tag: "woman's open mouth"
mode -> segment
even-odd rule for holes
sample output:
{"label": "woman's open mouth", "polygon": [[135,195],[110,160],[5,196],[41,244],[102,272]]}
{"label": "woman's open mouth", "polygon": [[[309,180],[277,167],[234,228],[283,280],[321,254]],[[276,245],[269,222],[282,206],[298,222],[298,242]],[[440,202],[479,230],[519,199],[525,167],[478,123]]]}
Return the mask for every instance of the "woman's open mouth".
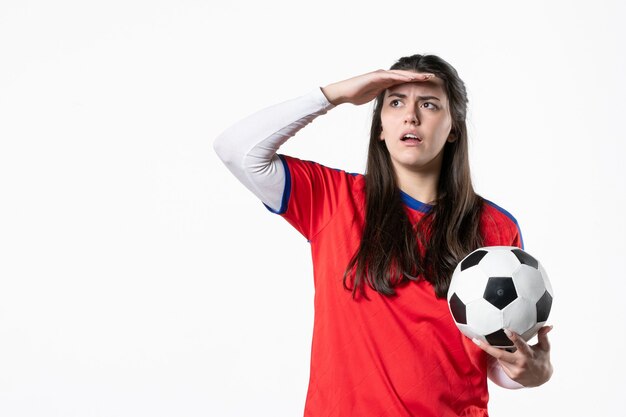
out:
{"label": "woman's open mouth", "polygon": [[407,144],[418,144],[422,142],[422,139],[417,136],[413,134],[405,134],[400,140]]}

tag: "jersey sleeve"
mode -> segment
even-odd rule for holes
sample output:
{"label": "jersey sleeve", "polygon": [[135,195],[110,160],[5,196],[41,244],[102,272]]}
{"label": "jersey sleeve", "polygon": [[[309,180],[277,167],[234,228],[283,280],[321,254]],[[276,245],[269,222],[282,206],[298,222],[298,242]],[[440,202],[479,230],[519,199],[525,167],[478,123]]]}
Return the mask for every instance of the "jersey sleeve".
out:
{"label": "jersey sleeve", "polygon": [[309,241],[327,224],[335,213],[342,200],[350,197],[353,179],[356,175],[338,169],[330,168],[315,162],[303,160],[286,155],[278,154],[283,164],[286,178],[280,209],[276,211],[264,203],[265,207],[270,211],[283,217]]}

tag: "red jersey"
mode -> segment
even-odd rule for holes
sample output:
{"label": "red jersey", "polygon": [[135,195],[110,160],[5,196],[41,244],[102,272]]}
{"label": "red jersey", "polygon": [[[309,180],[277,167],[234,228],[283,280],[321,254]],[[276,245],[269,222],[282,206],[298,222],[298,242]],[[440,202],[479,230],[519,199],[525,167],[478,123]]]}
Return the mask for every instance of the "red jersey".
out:
{"label": "red jersey", "polygon": [[[286,181],[281,209],[277,212],[266,206],[270,211],[280,214],[311,243],[315,290],[314,306],[315,310],[309,385],[304,412],[305,417],[439,417],[460,416],[487,417],[487,354],[458,330],[451,316],[446,299],[438,299],[431,284],[423,279],[395,289],[398,296],[387,297],[365,286],[368,300],[361,297],[353,300],[351,292],[343,288],[343,274],[351,258],[359,246],[364,225],[365,177],[280,154],[285,169]],[[485,246],[503,245],[522,247],[521,235],[516,221],[510,214],[489,201],[482,212],[480,227]],[[411,222],[416,223],[431,207],[402,192],[402,198]]]}

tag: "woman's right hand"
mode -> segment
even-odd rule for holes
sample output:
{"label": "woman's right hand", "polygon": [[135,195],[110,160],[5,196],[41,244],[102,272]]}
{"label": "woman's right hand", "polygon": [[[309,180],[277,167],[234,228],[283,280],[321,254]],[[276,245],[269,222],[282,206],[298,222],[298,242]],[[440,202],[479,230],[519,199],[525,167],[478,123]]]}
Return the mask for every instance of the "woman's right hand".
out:
{"label": "woman's right hand", "polygon": [[426,81],[435,77],[435,74],[425,73],[421,73],[405,70],[383,70],[381,69],[331,84],[322,88],[322,91],[330,103],[334,105],[338,105],[346,102],[358,105],[366,103],[372,100],[382,91],[394,85],[403,83],[412,82]]}

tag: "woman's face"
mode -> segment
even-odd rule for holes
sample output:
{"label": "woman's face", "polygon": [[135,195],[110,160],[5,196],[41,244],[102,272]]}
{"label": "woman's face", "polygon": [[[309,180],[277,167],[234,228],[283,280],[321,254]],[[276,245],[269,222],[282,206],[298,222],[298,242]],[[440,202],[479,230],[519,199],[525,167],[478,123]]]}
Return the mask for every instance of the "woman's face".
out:
{"label": "woman's face", "polygon": [[449,139],[452,123],[447,97],[443,89],[443,81],[437,78],[424,82],[416,82],[400,84],[389,88],[385,93],[381,114],[382,130],[379,140],[384,140],[392,161],[396,173],[408,170],[417,173],[439,173],[443,156],[443,147]]}

